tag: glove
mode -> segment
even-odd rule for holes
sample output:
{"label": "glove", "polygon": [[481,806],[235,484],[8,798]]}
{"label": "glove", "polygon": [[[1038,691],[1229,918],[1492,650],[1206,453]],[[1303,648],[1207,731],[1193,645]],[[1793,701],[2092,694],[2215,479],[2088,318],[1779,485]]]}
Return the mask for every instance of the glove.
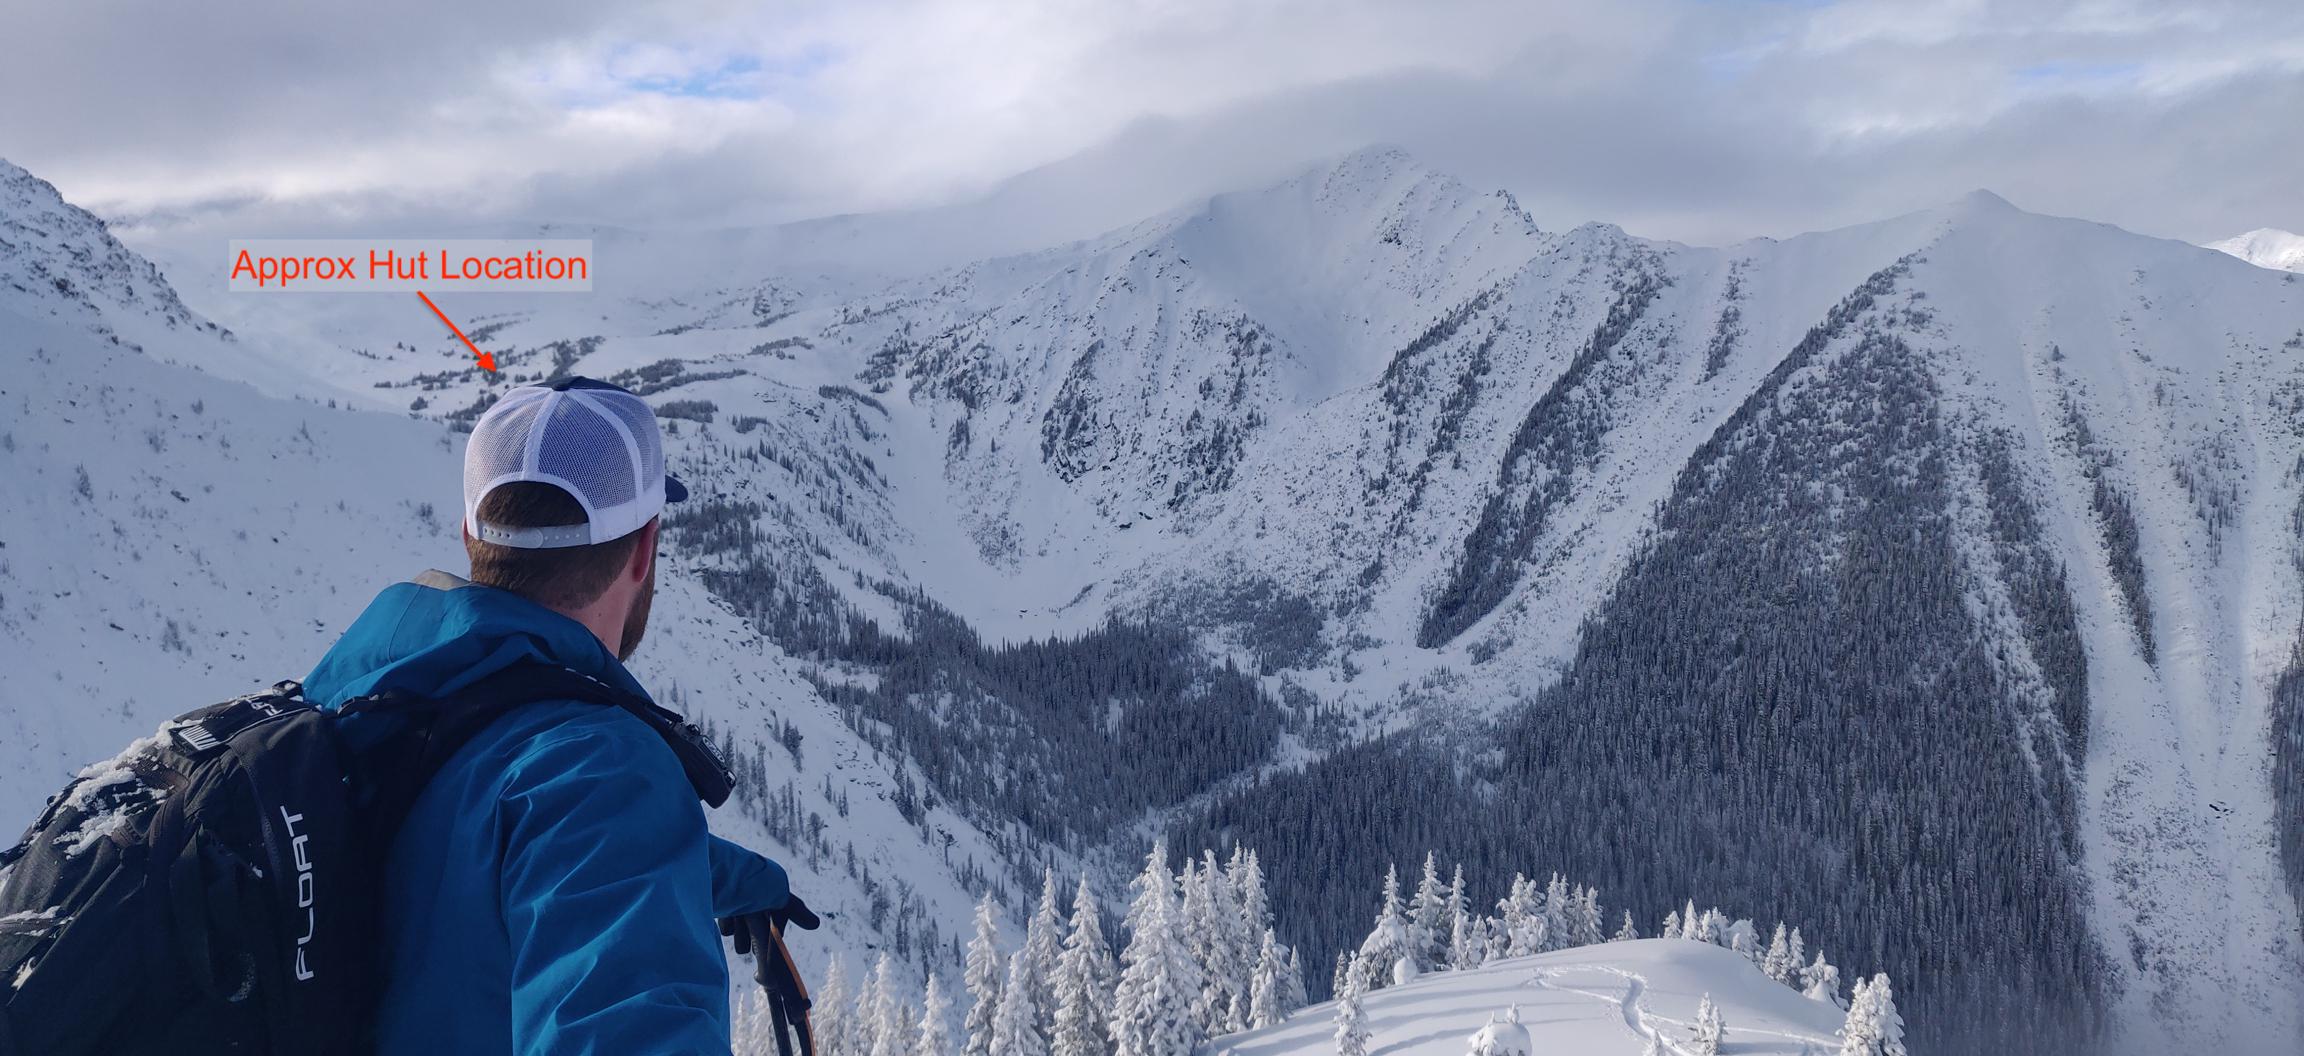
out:
{"label": "glove", "polygon": [[796,978],[785,979],[791,972],[779,947],[778,935],[790,925],[813,931],[821,925],[821,919],[794,895],[779,909],[722,918],[718,922],[720,932],[731,939],[736,954],[753,956],[755,981],[770,990],[789,992],[789,998],[798,1000],[800,1009],[804,1010],[809,1006]]}
{"label": "glove", "polygon": [[768,929],[771,925],[779,933],[795,926],[805,930],[814,930],[821,926],[821,919],[797,895],[787,897],[785,904],[777,909],[724,918],[718,921],[720,933],[732,939],[735,954],[742,955],[769,948]]}

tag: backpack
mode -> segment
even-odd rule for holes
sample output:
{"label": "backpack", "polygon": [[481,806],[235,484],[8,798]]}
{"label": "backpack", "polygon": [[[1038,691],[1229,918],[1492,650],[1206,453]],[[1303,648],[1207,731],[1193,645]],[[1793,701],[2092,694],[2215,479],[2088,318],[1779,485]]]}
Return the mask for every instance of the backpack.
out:
{"label": "backpack", "polygon": [[506,669],[439,700],[392,692],[355,699],[332,711],[307,702],[295,682],[184,714],[104,763],[89,767],[53,798],[16,846],[0,855],[0,1056],[193,1056],[210,1053],[292,1056],[366,1051],[374,997],[381,990],[378,917],[384,854],[419,792],[451,755],[494,720],[529,702],[573,700],[623,708],[649,724],[671,746],[699,797],[717,807],[731,792],[732,777],[694,726],[651,702],[564,668],[530,663]]}

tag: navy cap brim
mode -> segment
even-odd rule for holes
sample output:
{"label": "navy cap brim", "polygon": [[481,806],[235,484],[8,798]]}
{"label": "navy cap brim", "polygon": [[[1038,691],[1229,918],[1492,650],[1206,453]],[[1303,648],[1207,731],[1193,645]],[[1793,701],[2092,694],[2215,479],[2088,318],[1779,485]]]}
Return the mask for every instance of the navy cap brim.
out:
{"label": "navy cap brim", "polygon": [[686,500],[689,496],[689,490],[679,479],[667,473],[665,480],[665,498],[667,502],[680,502]]}

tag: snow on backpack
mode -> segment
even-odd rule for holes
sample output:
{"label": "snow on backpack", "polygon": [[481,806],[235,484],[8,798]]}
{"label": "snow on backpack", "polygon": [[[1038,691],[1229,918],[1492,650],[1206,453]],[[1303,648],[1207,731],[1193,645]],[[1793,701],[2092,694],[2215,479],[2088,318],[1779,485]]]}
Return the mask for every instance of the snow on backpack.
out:
{"label": "snow on backpack", "polygon": [[536,664],[509,668],[437,701],[394,692],[359,698],[332,712],[307,702],[295,682],[182,715],[108,762],[89,767],[51,800],[19,844],[0,856],[0,1056],[194,1056],[209,1053],[297,1056],[364,1051],[378,979],[382,856],[418,793],[448,757],[495,719],[528,702],[573,700],[623,708],[649,724],[672,747],[700,798],[717,807],[731,792],[731,776],[698,732],[671,711],[564,668]]}

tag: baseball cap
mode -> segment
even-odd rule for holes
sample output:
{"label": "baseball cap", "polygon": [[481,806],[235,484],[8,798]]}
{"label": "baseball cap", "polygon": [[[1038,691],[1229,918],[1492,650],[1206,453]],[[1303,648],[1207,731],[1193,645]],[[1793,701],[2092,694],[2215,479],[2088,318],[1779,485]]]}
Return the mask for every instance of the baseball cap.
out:
{"label": "baseball cap", "polygon": [[[668,502],[686,499],[687,487],[666,472],[659,426],[654,412],[638,395],[610,383],[578,376],[543,385],[526,385],[510,390],[477,420],[466,449],[463,478],[464,526],[475,540],[527,550],[582,546],[616,540],[646,525]],[[487,524],[478,519],[479,505],[496,487],[515,482],[540,482],[558,487],[579,502],[587,517],[584,524],[536,527]]]}

